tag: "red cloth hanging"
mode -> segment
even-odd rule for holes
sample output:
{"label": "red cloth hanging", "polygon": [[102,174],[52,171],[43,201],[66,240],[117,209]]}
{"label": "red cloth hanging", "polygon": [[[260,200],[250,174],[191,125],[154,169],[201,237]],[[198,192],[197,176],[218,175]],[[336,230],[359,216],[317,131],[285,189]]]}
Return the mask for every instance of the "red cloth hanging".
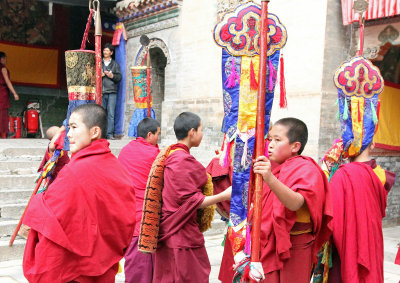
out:
{"label": "red cloth hanging", "polygon": [[[376,19],[398,15],[400,14],[400,1],[394,0],[369,0],[368,8],[365,14],[365,19],[368,20]],[[346,25],[359,21],[359,14],[355,14],[353,8],[353,0],[341,0],[342,6],[342,12],[343,24]]]}
{"label": "red cloth hanging", "polygon": [[285,85],[284,68],[284,63],[283,54],[281,54],[280,61],[280,108],[286,108],[287,106],[286,89]]}

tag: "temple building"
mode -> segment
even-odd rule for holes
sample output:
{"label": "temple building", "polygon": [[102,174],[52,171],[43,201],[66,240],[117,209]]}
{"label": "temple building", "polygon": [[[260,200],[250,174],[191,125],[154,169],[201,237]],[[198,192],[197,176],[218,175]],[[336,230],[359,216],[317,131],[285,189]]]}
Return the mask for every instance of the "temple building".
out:
{"label": "temple building", "polygon": [[[192,152],[205,166],[221,147],[223,136],[221,129],[224,113],[224,104],[222,86],[221,48],[214,42],[213,35],[214,26],[224,13],[247,1],[237,0],[100,0],[102,11],[103,43],[112,42],[117,23],[122,23],[126,31],[126,40],[124,49],[125,71],[123,83],[124,96],[119,109],[121,133],[127,140],[129,126],[135,107],[131,67],[146,65],[146,48],[139,42],[142,35],[148,36],[151,63],[153,107],[156,117],[161,123],[161,147],[174,142],[173,122],[178,113],[185,111],[196,112],[203,119],[204,137],[201,146]],[[359,45],[360,26],[357,15],[352,9],[354,1],[362,6],[363,0],[304,0],[270,0],[268,12],[277,15],[287,30],[288,37],[285,47],[280,51],[284,58],[286,91],[288,106],[282,110],[279,106],[279,89],[276,90],[271,117],[272,122],[284,117],[297,117],[304,121],[309,129],[309,140],[304,153],[318,160],[323,156],[334,140],[340,136],[340,125],[336,118],[337,90],[333,83],[333,74],[343,61],[356,55]],[[20,115],[29,101],[39,100],[41,104],[42,129],[59,124],[64,120],[68,103],[65,74],[64,51],[72,49],[79,49],[89,13],[87,0],[0,0],[0,50],[7,53],[11,78],[21,99],[10,108],[11,115]],[[364,41],[364,56],[378,66],[385,81],[386,86],[381,96],[381,107],[375,154],[378,162],[386,169],[400,174],[400,116],[396,113],[400,107],[400,0],[370,0],[365,16]],[[400,185],[398,177],[396,183],[389,195],[385,225],[400,224]],[[92,24],[86,49],[94,49],[94,29]]]}

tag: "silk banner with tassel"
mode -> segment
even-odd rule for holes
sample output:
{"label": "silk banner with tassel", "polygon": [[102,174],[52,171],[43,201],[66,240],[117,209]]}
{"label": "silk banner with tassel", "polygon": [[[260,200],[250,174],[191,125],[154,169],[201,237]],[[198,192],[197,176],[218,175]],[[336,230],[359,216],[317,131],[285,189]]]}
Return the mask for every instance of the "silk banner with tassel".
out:
{"label": "silk banner with tassel", "polygon": [[[230,167],[232,174],[232,193],[228,233],[228,237],[231,243],[234,256],[244,258],[244,265],[237,267],[237,278],[242,277],[250,258],[250,231],[247,220],[248,212],[248,199],[250,176],[255,140],[259,67],[260,21],[261,9],[258,4],[250,2],[238,6],[232,11],[225,13],[214,29],[214,40],[222,49],[222,77],[224,116],[221,130],[225,134],[220,157],[220,164],[224,167]],[[268,48],[265,111],[265,134],[268,130],[280,58],[280,49],[284,47],[287,37],[286,29],[274,14],[268,14]]]}

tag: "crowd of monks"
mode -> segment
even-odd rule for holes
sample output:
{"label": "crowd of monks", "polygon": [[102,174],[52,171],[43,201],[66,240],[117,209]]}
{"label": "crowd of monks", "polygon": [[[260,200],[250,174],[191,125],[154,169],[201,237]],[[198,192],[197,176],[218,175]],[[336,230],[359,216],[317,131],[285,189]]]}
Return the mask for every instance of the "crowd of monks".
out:
{"label": "crowd of monks", "polygon": [[[114,282],[121,258],[125,257],[125,282],[209,282],[211,267],[197,220],[197,210],[219,203],[219,209],[227,215],[232,190],[229,169],[214,163],[211,173],[216,171],[225,172],[227,176],[215,196],[205,196],[202,191],[208,180],[206,168],[191,155],[190,149],[200,145],[204,133],[200,117],[190,112],[184,112],[177,116],[173,127],[178,141],[170,147],[168,153],[160,152],[157,144],[160,133],[160,124],[154,119],[146,118],[137,126],[138,137],[123,148],[117,159],[111,152],[106,138],[107,116],[103,108],[94,103],[76,107],[70,115],[68,137],[70,141],[71,160],[62,164],[62,168],[47,190],[32,199],[23,222],[30,228],[23,261],[24,276],[31,282]],[[245,282],[249,279],[264,282],[310,282],[317,255],[324,243],[331,240],[332,254],[331,272],[326,282],[383,282],[383,250],[382,221],[385,211],[387,194],[394,182],[394,174],[384,170],[370,157],[373,143],[350,163],[340,166],[329,182],[325,174],[313,159],[301,155],[308,138],[307,126],[295,117],[278,120],[270,129],[266,154],[253,161],[254,174],[261,174],[264,180],[260,242],[261,262],[252,262],[247,253],[233,249],[236,243],[227,236],[219,277],[222,282]],[[138,248],[147,180],[153,163],[160,154],[164,154],[161,210],[157,250],[153,253],[141,253]],[[249,213],[249,224],[253,216]]]}

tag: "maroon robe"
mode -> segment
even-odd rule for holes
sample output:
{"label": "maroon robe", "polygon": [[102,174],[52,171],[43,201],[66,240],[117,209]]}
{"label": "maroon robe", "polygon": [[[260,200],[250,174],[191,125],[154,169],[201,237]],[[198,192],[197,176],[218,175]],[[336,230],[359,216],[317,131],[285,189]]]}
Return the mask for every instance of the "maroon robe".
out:
{"label": "maroon robe", "polygon": [[[377,176],[373,170],[375,162],[374,160],[373,164],[357,162],[342,165],[336,172],[331,179],[330,183],[332,194],[333,216],[333,240],[340,258],[341,264],[341,278],[343,282],[372,282],[376,283],[383,282],[383,260],[384,256],[382,226],[382,219],[385,215],[386,204],[388,191]],[[393,182],[387,178],[388,183]],[[393,176],[393,174],[387,176]]]}
{"label": "maroon robe", "polygon": [[144,197],[148,176],[152,165],[159,152],[159,149],[157,145],[156,146],[151,144],[141,137],[136,138],[138,139],[132,141],[122,149],[118,157],[119,161],[127,170],[130,174],[136,197],[136,225],[134,235],[131,243],[125,255],[125,283],[152,283],[154,254],[147,254],[139,252],[137,244],[140,231],[140,223],[142,218]]}
{"label": "maroon robe", "polygon": [[198,283],[204,283],[209,282],[209,275],[211,268],[204,244],[204,239],[203,234],[199,231],[199,226],[196,220],[197,214],[197,210],[204,200],[205,196],[202,193],[202,189],[207,181],[207,176],[205,168],[190,154],[188,148],[182,144],[177,144],[165,162],[164,175],[164,186],[162,194],[163,204],[161,218],[159,238],[159,244],[156,253],[155,268],[155,272],[153,281],[158,283],[169,282],[181,283],[185,282]]}
{"label": "maroon robe", "polygon": [[316,260],[316,256],[323,243],[330,237],[331,233],[330,223],[332,216],[328,182],[325,175],[318,165],[313,159],[303,156],[297,156],[289,159],[273,170],[273,174],[284,184],[293,190],[299,193],[303,196],[308,208],[310,215],[312,228],[312,232],[299,235],[290,235],[290,231],[295,230],[296,225],[301,224],[296,222],[296,212],[286,208],[269,188],[264,182],[262,221],[260,237],[261,255],[261,260],[266,277],[265,282],[309,282],[311,274],[312,263]]}
{"label": "maroon robe", "polygon": [[34,196],[24,218],[23,223],[31,228],[25,249],[23,264],[24,275],[31,282],[114,282],[119,260],[122,258],[131,241],[135,224],[135,196],[129,175],[111,152],[108,141],[102,139],[94,141],[87,147],[76,153],[71,159],[70,163],[64,167],[56,179],[45,192]]}
{"label": "maroon robe", "polygon": [[[232,171],[230,166],[222,167],[219,163],[219,158],[213,158],[209,164],[206,169],[207,173],[211,175],[213,184],[213,194],[215,195],[220,193],[224,191],[232,185]],[[230,204],[230,200],[217,203],[217,212],[221,214],[225,218],[229,218]]]}
{"label": "maroon robe", "polygon": [[[8,131],[8,121],[9,123],[8,116],[8,109],[10,106],[9,90],[7,85],[6,84],[4,77],[1,71],[3,68],[7,68],[2,64],[0,64],[0,133],[7,133]],[[6,69],[8,74],[9,76],[9,72],[8,69]]]}

